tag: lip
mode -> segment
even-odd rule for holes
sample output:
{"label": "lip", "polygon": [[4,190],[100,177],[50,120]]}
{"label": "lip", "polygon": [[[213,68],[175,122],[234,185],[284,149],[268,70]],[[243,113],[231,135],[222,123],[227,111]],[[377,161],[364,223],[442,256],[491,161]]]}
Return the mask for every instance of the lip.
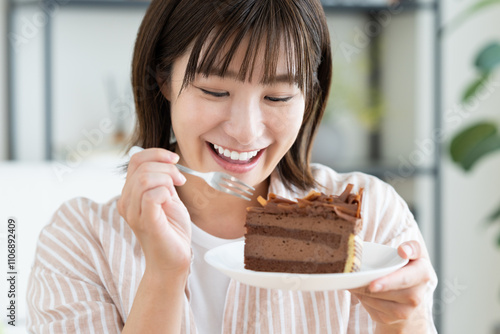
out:
{"label": "lip", "polygon": [[213,150],[212,145],[208,142],[206,142],[207,147],[212,156],[217,163],[228,172],[236,173],[240,174],[245,173],[251,170],[257,165],[260,158],[265,150],[266,149],[261,149],[257,154],[249,163],[241,163],[236,162],[234,163],[227,161],[223,159]]}

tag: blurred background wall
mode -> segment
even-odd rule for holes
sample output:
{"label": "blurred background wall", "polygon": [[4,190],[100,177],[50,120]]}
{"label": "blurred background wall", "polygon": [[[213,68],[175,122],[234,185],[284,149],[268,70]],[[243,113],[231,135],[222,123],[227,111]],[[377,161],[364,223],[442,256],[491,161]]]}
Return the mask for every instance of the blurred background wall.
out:
{"label": "blurred background wall", "polygon": [[[500,252],[495,240],[498,230],[484,224],[484,218],[500,204],[500,155],[492,155],[467,174],[450,162],[448,151],[449,141],[456,132],[477,120],[489,118],[499,122],[500,88],[498,73],[492,77],[488,94],[482,93],[471,106],[460,103],[466,85],[475,77],[473,62],[479,49],[493,40],[500,40],[500,5],[478,13],[452,31],[446,28],[458,15],[479,1],[471,0],[440,0],[439,12],[434,2],[410,0],[405,10],[379,0],[351,1],[325,1],[334,54],[334,79],[331,98],[314,150],[314,160],[331,166],[340,171],[360,170],[380,177],[393,185],[409,204],[419,223],[440,278],[439,290],[435,297],[435,312],[442,334],[494,333],[500,321]],[[98,201],[105,201],[119,194],[124,180],[117,167],[125,161],[123,155],[127,136],[133,130],[134,108],[130,83],[130,63],[135,36],[147,4],[136,1],[65,1],[44,3],[36,1],[0,1],[0,129],[0,220],[13,215],[19,222],[21,268],[19,276],[19,332],[24,332],[26,284],[39,231],[62,202],[74,196],[85,196]],[[436,27],[436,19],[440,12],[441,27]],[[9,70],[12,75],[7,83]]]}
{"label": "blurred background wall", "polygon": [[8,43],[6,38],[7,34],[7,1],[2,1],[0,4],[0,36],[2,36],[0,43],[0,160],[5,160],[7,157],[7,147],[8,143],[7,138],[7,131],[8,127],[7,116],[7,68],[7,49]]}
{"label": "blurred background wall", "polygon": [[[498,224],[488,224],[486,218],[500,205],[500,154],[496,153],[479,162],[470,172],[466,173],[450,162],[449,155],[443,156],[443,236],[442,240],[444,275],[441,281],[443,287],[442,308],[446,333],[494,333],[494,326],[499,333],[498,325],[500,317],[500,245],[497,241],[498,235]],[[460,100],[467,86],[477,75],[473,64],[479,51],[489,43],[500,40],[500,4],[476,13],[456,28],[446,32],[443,41],[443,125],[447,138],[469,125],[481,120],[491,120],[498,125],[500,120],[500,77],[496,71],[486,88],[469,103],[461,104]],[[464,10],[479,2],[446,0],[444,4],[444,24],[449,23]]]}

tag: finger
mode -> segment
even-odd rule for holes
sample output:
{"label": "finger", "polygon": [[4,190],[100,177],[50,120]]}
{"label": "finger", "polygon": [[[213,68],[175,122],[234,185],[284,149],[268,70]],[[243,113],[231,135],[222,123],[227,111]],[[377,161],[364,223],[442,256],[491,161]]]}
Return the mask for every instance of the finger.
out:
{"label": "finger", "polygon": [[414,310],[415,310],[413,306],[397,303],[397,302],[378,299],[367,296],[360,296],[358,297],[365,308],[372,316],[376,314],[376,316],[382,323],[389,324],[408,319],[411,315]]}
{"label": "finger", "polygon": [[174,164],[159,162],[146,162],[139,166],[136,170],[133,177],[144,174],[153,173],[163,173],[170,176],[173,180],[175,185],[181,186],[186,182],[186,178],[179,170]]}
{"label": "finger", "polygon": [[162,205],[163,211],[167,214],[167,218],[170,224],[171,228],[177,231],[179,235],[185,236],[187,241],[190,242],[191,234],[191,221],[189,213],[183,202],[177,197],[169,197]]}
{"label": "finger", "polygon": [[[365,310],[369,313],[370,317],[374,322],[379,323],[383,323],[384,320],[387,319],[388,315],[384,314],[384,313],[365,304],[362,304]],[[354,293],[353,296],[355,296]]]}
{"label": "finger", "polygon": [[180,186],[186,182],[185,176],[172,164],[157,162],[146,162],[137,167],[134,172],[129,172],[122,193],[120,205],[121,213],[126,212],[125,218],[131,221],[139,218],[141,211],[140,207],[142,194],[146,191],[164,185],[171,191],[171,195],[175,197],[178,196],[175,190],[174,185]]}
{"label": "finger", "polygon": [[[136,171],[136,176],[127,180],[122,192],[121,198],[122,202],[120,206],[121,213],[125,213],[126,220],[131,223],[132,223],[138,220],[141,214],[141,203],[143,194],[147,191],[164,185],[169,190],[173,196],[177,196],[175,189],[173,185],[174,182],[171,175],[163,171],[168,168],[168,164],[157,164],[162,166],[158,166],[159,172],[148,172],[150,173]],[[175,167],[171,166],[171,168],[176,169]],[[150,166],[150,170],[154,168]]]}
{"label": "finger", "polygon": [[156,188],[148,190],[142,195],[141,202],[141,217],[140,221],[139,232],[144,232],[150,229],[158,231],[158,228],[163,228],[160,226],[153,226],[156,224],[166,223],[167,221],[165,213],[162,208],[162,204],[164,203],[171,197],[170,192],[166,187],[162,186]]}
{"label": "finger", "polygon": [[420,259],[411,261],[404,267],[388,275],[373,281],[369,284],[368,289],[371,293],[379,292],[400,290],[419,285],[424,285],[431,279],[432,269],[428,260],[422,258]]}
{"label": "finger", "polygon": [[174,165],[161,163],[147,163],[140,166],[136,172],[133,178],[129,180],[132,187],[137,184],[143,187],[145,190],[157,187],[158,186],[157,182],[165,182],[165,185],[173,184],[178,186],[183,185],[186,181],[185,176],[180,173]]}
{"label": "finger", "polygon": [[133,176],[129,176],[126,181],[122,193],[122,197],[126,198],[127,202],[134,201],[130,198],[136,196],[136,199],[140,199],[141,194],[145,191],[163,185],[167,186],[169,189],[173,189],[172,184],[179,186],[184,184],[186,182],[186,178],[178,170],[174,165],[164,163],[152,162],[147,162],[138,167]]}
{"label": "finger", "polygon": [[419,242],[415,240],[405,242],[398,247],[398,253],[402,258],[412,260],[420,258],[422,255],[422,250],[421,246]]}
{"label": "finger", "polygon": [[141,221],[140,232],[156,231],[156,233],[173,229],[189,243],[191,234],[190,225],[190,218],[187,210],[182,202],[171,196],[170,190],[163,186],[162,186],[149,190],[142,195],[141,209],[142,213],[140,221]]}
{"label": "finger", "polygon": [[130,215],[137,218],[142,215],[142,199],[145,194],[150,190],[160,187],[165,187],[165,189],[169,191],[170,196],[178,197],[174,185],[174,181],[169,174],[151,172],[153,173],[142,173],[135,178],[136,179],[131,180],[130,191],[129,209]]}
{"label": "finger", "polygon": [[395,302],[402,304],[407,304],[412,306],[416,306],[420,304],[424,298],[427,290],[427,284],[422,284],[416,286],[405,289],[394,291],[388,291],[372,293],[368,289],[360,292],[356,291],[351,291],[351,293],[354,293],[358,296],[368,297],[372,298],[377,299]]}
{"label": "finger", "polygon": [[130,159],[127,172],[127,177],[133,174],[139,166],[146,162],[160,162],[172,164],[178,163],[179,157],[176,153],[160,148],[150,148],[134,154],[132,156]]}

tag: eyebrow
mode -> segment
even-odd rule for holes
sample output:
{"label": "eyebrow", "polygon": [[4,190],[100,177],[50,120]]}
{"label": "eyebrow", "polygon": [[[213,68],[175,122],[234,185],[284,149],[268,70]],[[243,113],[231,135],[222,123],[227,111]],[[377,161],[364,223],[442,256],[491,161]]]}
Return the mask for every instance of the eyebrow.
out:
{"label": "eyebrow", "polygon": [[[268,85],[271,85],[277,83],[288,83],[286,84],[294,83],[298,83],[300,79],[296,76],[292,76],[288,74],[278,74],[280,75],[273,76],[271,80],[261,80],[261,83]],[[211,75],[223,78],[227,78],[242,81],[244,81],[237,72],[230,70],[226,70],[223,74],[221,69],[217,68],[211,68],[206,76],[211,76]]]}

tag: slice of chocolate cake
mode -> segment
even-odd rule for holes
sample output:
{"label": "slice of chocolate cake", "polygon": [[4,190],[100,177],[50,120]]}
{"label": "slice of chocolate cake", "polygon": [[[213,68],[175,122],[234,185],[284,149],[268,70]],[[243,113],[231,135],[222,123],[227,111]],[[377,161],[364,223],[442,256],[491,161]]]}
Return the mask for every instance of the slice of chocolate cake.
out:
{"label": "slice of chocolate cake", "polygon": [[262,207],[251,207],[247,208],[244,256],[245,268],[258,271],[297,273],[342,273],[359,271],[361,266],[362,242],[357,235],[362,229],[361,209],[362,189],[356,194],[351,193],[353,185],[349,184],[340,196],[328,195],[312,191],[304,198],[294,201],[280,197],[271,193],[268,200],[259,197]]}

